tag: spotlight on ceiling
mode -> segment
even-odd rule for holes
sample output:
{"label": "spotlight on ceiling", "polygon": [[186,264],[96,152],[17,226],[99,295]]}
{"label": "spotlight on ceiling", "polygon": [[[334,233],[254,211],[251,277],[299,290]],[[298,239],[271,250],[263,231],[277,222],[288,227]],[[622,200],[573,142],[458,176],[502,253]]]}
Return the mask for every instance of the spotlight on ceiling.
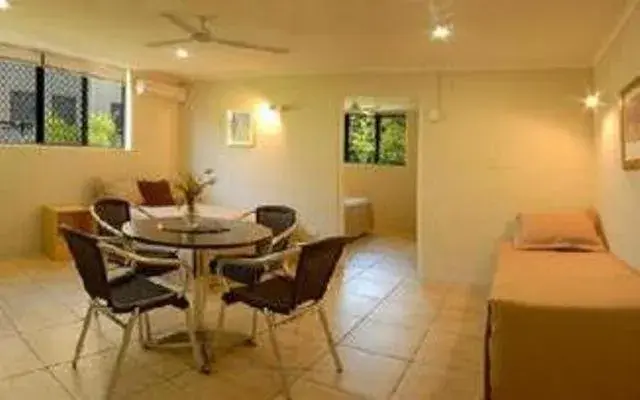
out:
{"label": "spotlight on ceiling", "polygon": [[453,28],[452,24],[436,24],[431,32],[431,39],[434,41],[448,41],[453,34]]}
{"label": "spotlight on ceiling", "polygon": [[[186,49],[182,48],[178,48],[175,50],[175,54],[176,58],[181,59],[185,59],[189,57],[189,53]],[[3,0],[0,0],[1,1]]]}
{"label": "spotlight on ceiling", "polygon": [[583,103],[587,109],[589,109],[594,110],[598,108],[602,105],[601,96],[600,92],[596,92],[588,94],[583,100]]}
{"label": "spotlight on ceiling", "polygon": [[0,0],[0,10],[8,10],[11,6],[11,5],[8,0]]}
{"label": "spotlight on ceiling", "polygon": [[446,0],[431,0],[429,5],[430,31],[430,36],[432,41],[447,42],[453,35],[454,29],[454,25],[452,21],[453,17],[453,13],[451,11],[453,1],[451,0],[445,3]]}

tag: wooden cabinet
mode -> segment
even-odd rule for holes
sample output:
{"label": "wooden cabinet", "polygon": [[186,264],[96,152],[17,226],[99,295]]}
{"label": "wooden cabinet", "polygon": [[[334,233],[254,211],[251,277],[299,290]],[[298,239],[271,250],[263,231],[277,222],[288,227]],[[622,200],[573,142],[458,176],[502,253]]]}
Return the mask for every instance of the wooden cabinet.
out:
{"label": "wooden cabinet", "polygon": [[59,233],[58,229],[60,225],[66,225],[81,230],[92,232],[94,231],[94,224],[88,207],[84,206],[44,206],[42,214],[42,240],[43,250],[46,256],[52,260],[61,261],[72,259],[63,238]]}

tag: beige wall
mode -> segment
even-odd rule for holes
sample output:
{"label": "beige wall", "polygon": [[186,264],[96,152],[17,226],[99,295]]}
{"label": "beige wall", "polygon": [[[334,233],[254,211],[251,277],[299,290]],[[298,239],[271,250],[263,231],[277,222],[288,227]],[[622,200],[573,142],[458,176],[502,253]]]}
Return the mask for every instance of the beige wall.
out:
{"label": "beige wall", "polygon": [[179,162],[178,129],[180,107],[176,101],[147,95],[135,97],[133,106],[134,114],[132,123],[134,151],[90,148],[20,146],[0,146],[0,200],[0,257],[11,257],[40,253],[40,220],[41,206],[45,204],[80,204],[86,201],[90,195],[88,188],[92,178],[98,176],[108,181],[133,176],[168,176],[175,173]]}
{"label": "beige wall", "polygon": [[598,183],[598,207],[602,215],[606,232],[609,238],[613,251],[634,266],[640,267],[640,248],[638,240],[640,236],[640,172],[626,172],[622,170],[620,156],[620,145],[618,107],[618,94],[622,88],[640,73],[640,7],[636,7],[630,19],[594,70],[595,87],[603,93],[605,105],[597,112],[595,120],[597,149]]}
{"label": "beige wall", "polygon": [[[193,168],[214,167],[220,179],[212,190],[213,202],[236,207],[249,207],[264,202],[285,202],[299,209],[307,229],[318,235],[340,231],[341,110],[346,96],[405,97],[417,100],[420,109],[417,156],[419,261],[424,277],[435,280],[487,281],[491,278],[492,255],[495,244],[517,211],[586,206],[594,201],[592,123],[578,101],[591,81],[588,70],[560,70],[544,72],[451,73],[445,76],[441,86],[442,121],[434,124],[427,119],[427,111],[438,104],[436,77],[432,74],[398,74],[273,78],[228,81],[195,84],[189,104],[191,136],[189,146]],[[263,100],[291,107],[282,113],[282,132],[259,134],[257,146],[251,150],[225,147],[224,109],[249,108]]]}
{"label": "beige wall", "polygon": [[345,196],[350,197],[366,197],[371,201],[374,213],[374,230],[375,234],[392,235],[407,237],[415,237],[417,212],[416,206],[417,186],[417,113],[413,111],[407,111],[407,141],[406,166],[391,166],[342,163],[342,183]]}

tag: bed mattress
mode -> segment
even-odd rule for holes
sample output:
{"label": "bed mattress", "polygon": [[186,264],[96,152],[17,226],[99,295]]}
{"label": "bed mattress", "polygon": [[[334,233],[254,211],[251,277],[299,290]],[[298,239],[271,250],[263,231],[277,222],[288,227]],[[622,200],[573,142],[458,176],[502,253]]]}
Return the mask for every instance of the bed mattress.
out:
{"label": "bed mattress", "polygon": [[485,390],[487,399],[496,400],[640,399],[640,275],[611,253],[583,253],[515,250],[510,242],[500,245],[496,274],[489,301],[486,344],[486,371]]}

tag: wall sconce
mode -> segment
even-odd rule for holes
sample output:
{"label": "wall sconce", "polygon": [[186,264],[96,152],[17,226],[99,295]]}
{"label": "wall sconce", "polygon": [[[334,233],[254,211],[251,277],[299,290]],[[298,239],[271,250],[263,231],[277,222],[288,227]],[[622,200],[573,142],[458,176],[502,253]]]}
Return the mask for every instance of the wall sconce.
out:
{"label": "wall sconce", "polygon": [[283,109],[283,107],[270,103],[263,102],[265,103],[260,103],[257,107],[257,119],[258,125],[261,131],[267,133],[276,133],[280,132],[281,128],[281,112]]}
{"label": "wall sconce", "polygon": [[590,110],[595,110],[599,108],[599,107],[603,105],[603,103],[601,99],[601,94],[599,91],[595,91],[597,92],[589,93],[582,101],[585,107]]}

